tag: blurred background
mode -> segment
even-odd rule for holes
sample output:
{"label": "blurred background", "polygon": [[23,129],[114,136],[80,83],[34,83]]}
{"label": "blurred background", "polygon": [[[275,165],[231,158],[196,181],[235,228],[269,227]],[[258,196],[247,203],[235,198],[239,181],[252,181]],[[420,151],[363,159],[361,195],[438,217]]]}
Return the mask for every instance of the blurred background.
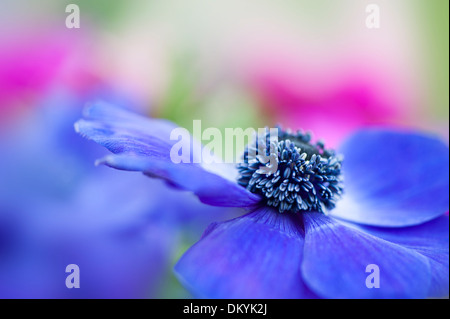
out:
{"label": "blurred background", "polygon": [[[356,129],[368,126],[399,126],[417,129],[436,134],[449,141],[449,2],[445,0],[341,0],[284,0],[280,1],[262,0],[163,0],[83,0],[73,1],[51,0],[1,0],[0,8],[0,298],[184,298],[190,296],[172,275],[171,268],[181,254],[198,239],[208,223],[234,216],[236,211],[207,207],[189,194],[174,192],[161,183],[137,175],[94,166],[94,161],[108,152],[74,134],[72,125],[81,115],[82,108],[89,100],[102,99],[153,117],[167,118],[192,131],[192,120],[201,119],[203,127],[256,128],[278,124],[295,129],[311,130],[315,137],[324,139],[327,145],[336,147]],[[82,289],[66,289],[65,265],[77,263],[82,271]],[[80,28],[66,28],[66,5],[74,3],[80,8]],[[367,28],[368,4],[378,4],[380,15],[379,28]]]}

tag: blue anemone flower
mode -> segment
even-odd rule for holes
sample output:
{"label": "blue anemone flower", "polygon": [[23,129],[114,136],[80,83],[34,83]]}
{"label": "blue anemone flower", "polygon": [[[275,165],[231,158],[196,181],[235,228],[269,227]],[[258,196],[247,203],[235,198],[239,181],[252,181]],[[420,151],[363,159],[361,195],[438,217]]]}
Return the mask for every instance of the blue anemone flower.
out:
{"label": "blue anemone flower", "polygon": [[218,298],[421,298],[446,296],[449,292],[449,222],[447,213],[449,205],[449,151],[447,146],[436,137],[403,130],[370,128],[356,132],[340,148],[338,153],[325,149],[322,143],[313,144],[307,134],[282,131],[273,152],[279,164],[277,172],[272,176],[263,174],[252,166],[253,161],[244,161],[234,173],[226,174],[221,170],[194,163],[173,163],[170,159],[170,150],[176,141],[170,140],[170,132],[177,126],[167,121],[142,117],[102,102],[85,109],[85,118],[75,124],[76,131],[113,152],[98,162],[120,170],[139,171],[150,177],[162,179],[176,188],[193,192],[202,202],[211,205],[243,208],[241,216],[227,221],[210,224],[198,242],[188,249],[175,266],[175,271],[180,281],[197,297]]}

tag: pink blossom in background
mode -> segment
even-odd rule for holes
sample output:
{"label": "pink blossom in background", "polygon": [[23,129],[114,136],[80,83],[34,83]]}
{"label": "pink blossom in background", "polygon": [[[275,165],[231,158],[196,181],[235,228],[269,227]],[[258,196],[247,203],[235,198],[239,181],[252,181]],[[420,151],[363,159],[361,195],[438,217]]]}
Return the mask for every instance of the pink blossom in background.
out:
{"label": "pink blossom in background", "polygon": [[39,30],[29,31],[16,32],[0,44],[0,114],[2,119],[6,119],[8,115],[16,113],[22,109],[35,105],[38,98],[44,96],[54,87],[64,87],[69,88],[77,93],[85,93],[87,89],[100,81],[89,68],[89,52],[86,40],[76,33],[50,32]]}
{"label": "pink blossom in background", "polygon": [[[267,19],[257,20],[252,27],[246,22],[247,28],[241,28],[235,36],[230,55],[234,57],[233,67],[246,87],[251,90],[268,113],[271,126],[280,123],[293,129],[311,130],[319,138],[323,138],[328,146],[335,146],[352,131],[358,128],[374,125],[394,125],[423,128],[424,116],[419,116],[426,109],[426,90],[423,84],[424,74],[419,64],[422,60],[417,51],[419,43],[416,37],[412,37],[412,18],[395,9],[396,4],[389,2],[384,5],[384,10],[390,10],[394,16],[385,20],[382,28],[373,31],[364,25],[365,3],[344,1],[333,9],[343,10],[338,15],[330,8],[314,7],[311,1],[300,6],[295,19],[290,20],[277,17],[271,10]],[[311,20],[311,11],[318,15]],[[332,29],[323,27],[332,24]],[[328,20],[324,23],[325,13]]]}
{"label": "pink blossom in background", "polygon": [[404,106],[398,103],[398,98],[392,93],[388,83],[383,83],[383,78],[377,72],[369,67],[360,67],[349,63],[346,68],[341,65],[332,69],[311,67],[305,62],[303,66],[288,60],[274,60],[272,56],[270,62],[261,61],[251,72],[247,79],[259,100],[269,113],[271,119],[293,129],[309,130],[313,132],[320,132],[320,136],[315,137],[324,139],[328,146],[335,146],[352,131],[363,126],[390,124],[407,124],[403,121],[407,116],[407,111]]}

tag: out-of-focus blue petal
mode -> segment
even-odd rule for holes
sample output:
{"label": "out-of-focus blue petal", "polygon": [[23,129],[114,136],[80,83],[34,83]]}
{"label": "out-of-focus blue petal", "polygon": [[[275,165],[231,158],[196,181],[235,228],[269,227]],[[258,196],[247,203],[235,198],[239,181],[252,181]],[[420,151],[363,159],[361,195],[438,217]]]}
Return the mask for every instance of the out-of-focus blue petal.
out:
{"label": "out-of-focus blue petal", "polygon": [[[0,158],[0,298],[135,298],[158,297],[161,280],[165,279],[178,239],[181,224],[194,224],[206,225],[217,218],[223,219],[229,209],[204,205],[193,194],[170,189],[160,180],[144,178],[140,173],[126,173],[104,167],[95,168],[93,162],[103,152],[101,147],[83,139],[73,131],[73,123],[79,116],[80,108],[67,106],[68,97],[62,97],[49,106],[28,114],[30,119],[22,125],[16,125],[16,132],[1,137],[0,143],[6,155]],[[65,267],[72,263],[80,266],[80,288],[68,289],[65,285],[66,276]]]}
{"label": "out-of-focus blue petal", "polygon": [[[218,218],[222,219],[224,215],[223,208],[208,206],[200,203],[194,195],[186,192],[181,193],[166,187],[161,180],[143,178],[141,174],[113,170],[106,168],[97,168],[95,173],[84,177],[81,185],[72,191],[71,196],[62,200],[47,198],[46,202],[24,202],[22,206],[13,205],[8,211],[0,202],[0,298],[144,298],[158,297],[159,289],[170,267],[170,262],[179,238],[180,225],[198,228]],[[66,266],[73,263],[80,267],[81,275],[81,289],[66,289],[64,280],[68,274],[64,272]],[[177,201],[169,200],[176,196]]]}
{"label": "out-of-focus blue petal", "polygon": [[184,254],[175,267],[178,279],[198,297],[207,298],[312,298],[316,297],[304,284],[300,273],[303,245],[303,236],[298,215],[283,215],[269,208],[261,208],[251,213],[235,219],[221,223],[212,224],[205,232],[201,239]]}
{"label": "out-of-focus blue petal", "polygon": [[386,228],[367,226],[360,226],[359,228],[364,231],[391,242],[396,243],[416,251],[429,259],[431,270],[432,281],[428,297],[443,297],[448,296],[449,292],[449,219],[448,215],[444,215],[429,222],[416,226],[397,228]]}
{"label": "out-of-focus blue petal", "polygon": [[[156,235],[161,233],[161,227],[148,228],[148,235],[139,234],[132,238],[108,237],[104,234],[78,233],[79,238],[69,232],[65,237],[59,236],[53,241],[44,242],[40,239],[35,245],[29,244],[14,257],[14,261],[9,263],[2,261],[0,279],[0,298],[151,298],[157,296],[158,289],[165,274],[165,268],[169,266],[170,249],[165,251],[162,243],[167,239]],[[74,263],[80,267],[80,288],[74,289],[68,289],[65,285],[65,280],[69,273],[65,273],[66,266]]]}
{"label": "out-of-focus blue petal", "polygon": [[[430,266],[427,258],[413,250],[386,241],[373,236],[345,226],[333,219],[319,213],[304,213],[305,236],[304,253],[302,267],[302,275],[307,285],[320,296],[330,298],[423,298],[427,296],[431,281]],[[365,281],[370,279],[371,271],[366,272],[367,265],[377,265],[379,270],[380,288],[368,288]]]}
{"label": "out-of-focus blue petal", "polygon": [[95,170],[92,163],[101,154],[102,148],[80,138],[73,130],[73,121],[79,117],[80,108],[70,103],[70,96],[65,99],[57,99],[59,103],[52,103],[27,114],[15,123],[4,135],[0,136],[0,148],[4,151],[0,159],[0,203],[16,201],[18,204],[23,203],[25,198],[27,202],[34,200],[46,200],[50,197],[61,199],[69,195],[79,184],[83,176]]}
{"label": "out-of-focus blue petal", "polygon": [[352,136],[342,147],[341,151],[344,155],[343,170],[345,181],[345,194],[343,199],[337,202],[337,207],[330,213],[334,216],[358,223],[375,226],[398,227],[416,225],[434,219],[449,210],[449,149],[442,141],[432,136],[409,132],[393,131],[382,129],[367,129],[359,132]]}
{"label": "out-of-focus blue petal", "polygon": [[[124,170],[141,171],[149,176],[163,179],[173,186],[186,190],[192,191],[199,197],[201,201],[210,205],[236,207],[249,207],[260,201],[259,196],[252,194],[233,181],[206,170],[202,166],[192,163],[173,163],[170,158],[170,150],[177,141],[170,140],[170,133],[176,126],[168,121],[150,119],[134,114],[108,104],[99,102],[95,104],[86,110],[85,115],[87,119],[78,121],[75,126],[77,131],[84,136],[97,142],[119,156],[109,156],[100,162],[112,167]],[[191,144],[195,141],[184,141]]]}
{"label": "out-of-focus blue petal", "polygon": [[[146,185],[139,183],[129,183],[131,180],[124,176],[110,177],[102,182],[123,183],[120,187],[104,187],[105,195],[100,194],[98,189],[90,197],[90,201],[84,202],[78,201],[88,194],[80,194],[67,209],[68,216],[54,216],[55,221],[41,220],[36,236],[49,256],[46,268],[49,272],[47,276],[58,297],[69,298],[150,298],[156,296],[160,285],[169,265],[176,241],[177,229],[171,225],[163,223],[155,214],[171,214],[170,209],[159,212],[153,210],[152,203],[158,201],[157,196],[164,196],[164,192],[153,191],[153,195],[146,195],[145,189],[134,189],[135,194],[126,191],[126,187],[141,187]],[[81,279],[81,287],[77,289],[58,289],[67,274],[59,271],[72,262],[80,267]],[[48,211],[55,215],[59,207],[53,207]],[[132,180],[136,181],[140,176],[134,176]],[[93,199],[96,194],[99,198]]]}
{"label": "out-of-focus blue petal", "polygon": [[[127,174],[110,170],[99,170],[98,174],[84,178],[81,184],[62,200],[55,198],[49,198],[7,206],[0,202],[0,297],[5,298],[143,298],[156,296],[158,286],[169,265],[176,241],[177,227],[166,222],[162,216],[174,215],[170,204],[163,207],[158,203],[165,200],[164,185],[135,174]],[[77,289],[69,289],[65,287],[65,267],[70,264],[77,264],[80,268],[81,287]],[[192,210],[186,201],[185,210]]]}
{"label": "out-of-focus blue petal", "polygon": [[[153,181],[144,179],[134,174],[124,174],[111,170],[101,171],[90,179],[85,177],[82,185],[71,191],[71,196],[64,199],[49,198],[7,206],[0,202],[0,297],[7,298],[136,298],[155,296],[158,282],[169,264],[174,242],[175,230],[155,216],[160,213],[172,214],[169,207],[163,213],[153,210],[154,203],[163,200],[161,196],[164,192],[160,185],[151,185]],[[81,286],[78,290],[65,288],[65,267],[70,264],[77,264],[80,268]],[[126,191],[131,187],[137,187],[133,192]]]}

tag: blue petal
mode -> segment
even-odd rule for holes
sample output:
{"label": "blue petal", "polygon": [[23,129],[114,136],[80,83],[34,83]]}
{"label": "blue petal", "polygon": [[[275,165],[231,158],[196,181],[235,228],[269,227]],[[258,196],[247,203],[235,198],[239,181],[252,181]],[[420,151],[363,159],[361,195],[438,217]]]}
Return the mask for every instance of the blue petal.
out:
{"label": "blue petal", "polygon": [[449,149],[445,144],[435,137],[421,134],[377,129],[371,129],[358,132],[343,145],[341,151],[344,155],[343,170],[345,181],[345,194],[343,199],[337,203],[337,208],[330,213],[335,216],[357,223],[376,226],[397,227],[416,225],[434,219],[449,210]]}
{"label": "blue petal", "polygon": [[[47,198],[40,201],[23,201],[21,206],[10,206],[10,210],[4,210],[4,203],[0,201],[0,298],[139,298],[156,296],[163,277],[170,262],[170,257],[175,247],[177,230],[159,216],[174,215],[171,206],[163,199],[169,194],[164,186],[156,180],[144,179],[134,174],[124,174],[117,171],[104,169],[96,171],[90,178],[84,177],[83,182],[63,200],[56,198]],[[66,278],[65,268],[69,264],[77,264],[80,268],[81,287],[77,289],[67,289],[64,283]],[[189,203],[181,196],[185,211],[198,211],[200,204]],[[164,211],[159,211],[164,206]]]}
{"label": "blue petal", "polygon": [[[192,226],[203,228],[213,220],[223,219],[226,211],[238,209],[225,209],[201,204],[193,194],[168,189],[160,180],[144,178],[138,173],[125,173],[103,167],[95,169],[92,164],[104,151],[101,147],[81,138],[73,130],[73,122],[79,117],[79,109],[67,107],[65,97],[44,108],[35,109],[27,115],[27,121],[14,126],[14,131],[7,130],[8,136],[0,136],[0,145],[7,146],[8,156],[0,156],[0,298],[150,298],[160,296],[171,258],[178,243],[179,225],[183,225],[190,233]],[[68,290],[65,285],[67,264],[79,264],[81,273],[81,288]],[[176,200],[167,200],[176,196]]]}
{"label": "blue petal", "polygon": [[[177,141],[170,140],[170,133],[176,126],[168,121],[151,119],[143,117],[105,103],[96,103],[85,111],[86,120],[81,120],[76,123],[75,127],[78,132],[88,138],[104,146],[119,156],[109,156],[99,162],[118,169],[136,171],[141,171],[151,177],[161,178],[173,186],[194,192],[202,202],[212,205],[234,207],[246,207],[253,206],[261,199],[240,186],[235,182],[204,169],[201,165],[189,163],[174,164],[170,158],[170,150]],[[221,169],[222,164],[218,164],[216,168]],[[191,140],[186,143],[195,143]]]}
{"label": "blue petal", "polygon": [[175,267],[178,279],[198,297],[207,298],[312,298],[316,297],[303,283],[300,272],[303,246],[303,236],[298,216],[282,215],[269,208],[262,208],[252,213],[226,222],[213,224],[206,230],[201,240],[193,246],[184,254]]}
{"label": "blue petal", "polygon": [[399,244],[403,246],[414,250],[428,258],[431,268],[432,281],[428,297],[443,297],[448,296],[449,292],[449,219],[448,215],[444,215],[429,222],[416,226],[401,228],[385,228],[365,226],[359,227],[364,231],[391,242]]}
{"label": "blue petal", "polygon": [[[414,251],[345,226],[331,218],[319,213],[304,213],[305,237],[303,263],[301,268],[304,280],[309,287],[322,297],[333,298],[422,298],[427,297],[431,279],[429,262],[425,257]],[[380,288],[367,288],[366,283],[371,273],[366,271],[368,265],[377,265],[379,270]]]}
{"label": "blue petal", "polygon": [[110,155],[96,163],[104,164],[117,169],[132,171],[142,171],[148,176],[165,180],[168,184],[177,188],[192,191],[202,202],[210,205],[228,207],[249,207],[253,206],[261,200],[258,196],[249,192],[235,183],[209,172],[194,164],[175,164],[171,162],[136,156],[114,155]]}
{"label": "blue petal", "polygon": [[114,153],[129,153],[143,155],[150,157],[169,159],[170,149],[176,141],[170,141],[170,133],[177,125],[164,120],[157,120],[143,117],[120,108],[103,102],[97,102],[84,110],[84,116],[87,120],[80,120],[74,125],[77,132],[105,147]]}

